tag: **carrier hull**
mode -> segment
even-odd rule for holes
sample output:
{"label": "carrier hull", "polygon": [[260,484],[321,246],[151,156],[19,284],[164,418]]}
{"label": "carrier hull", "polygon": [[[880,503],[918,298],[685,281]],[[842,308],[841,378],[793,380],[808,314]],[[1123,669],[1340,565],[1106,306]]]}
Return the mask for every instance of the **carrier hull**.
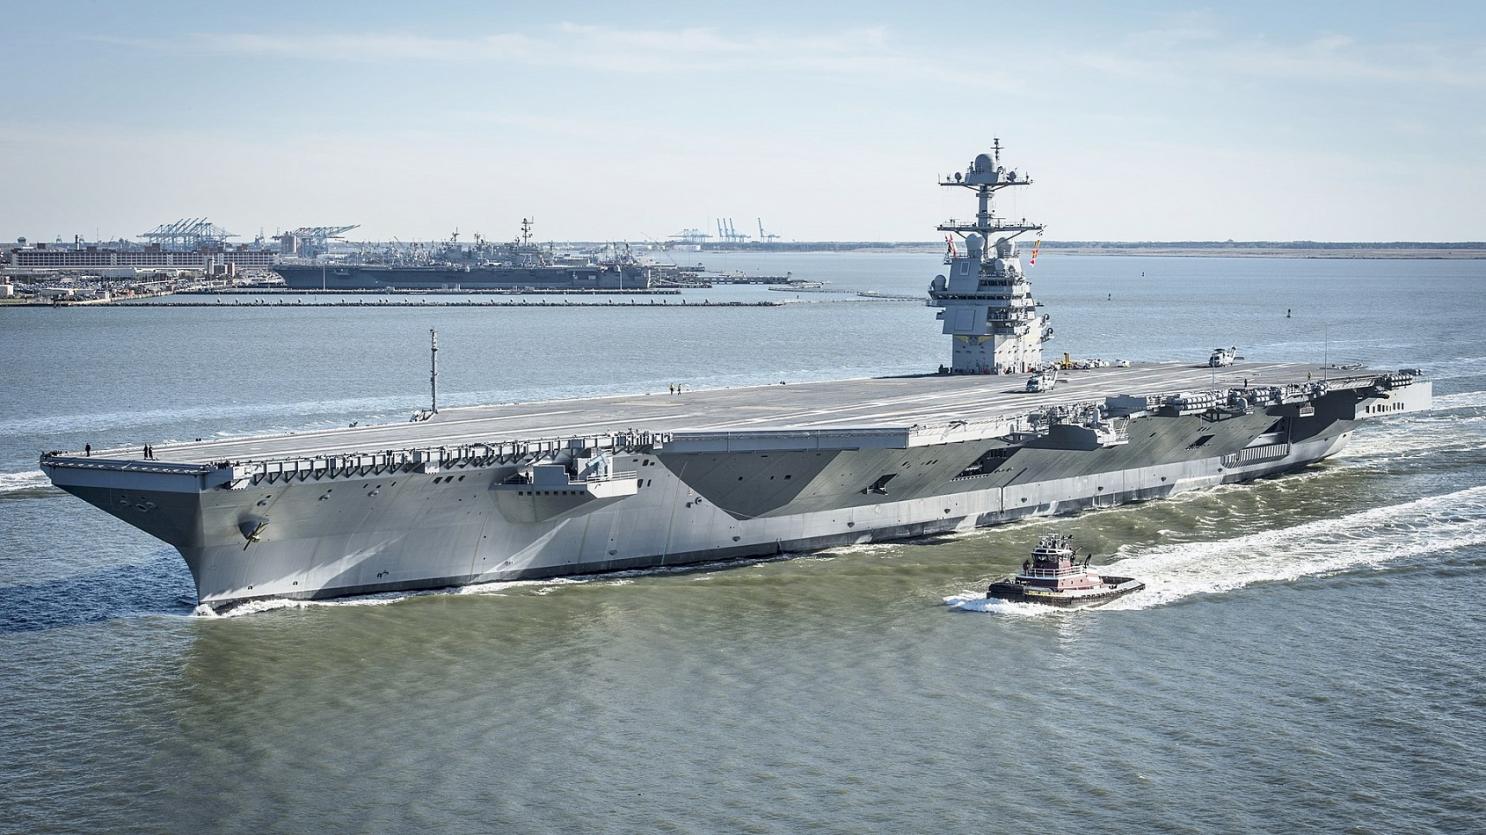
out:
{"label": "carrier hull", "polygon": [[[1374,378],[1360,377],[1355,387],[1227,414],[1139,410],[1125,417],[1119,438],[1102,438],[1084,426],[999,417],[973,422],[955,418],[954,407],[938,423],[891,427],[647,431],[433,448],[292,460],[144,461],[52,455],[42,465],[59,487],[177,547],[193,573],[200,603],[216,606],[260,598],[313,598],[683,565],[811,551],[845,545],[916,537],[1139,502],[1300,469],[1342,450],[1359,421],[1378,413],[1426,408],[1429,384],[1418,380],[1383,393]],[[194,453],[231,453],[288,442],[283,438],[205,444]],[[574,411],[583,401],[524,406],[532,417]],[[946,376],[921,381],[928,387],[965,381]],[[757,403],[778,388],[741,392]],[[606,465],[600,475],[580,471],[594,460]],[[450,412],[448,431],[465,431],[458,416]]]}

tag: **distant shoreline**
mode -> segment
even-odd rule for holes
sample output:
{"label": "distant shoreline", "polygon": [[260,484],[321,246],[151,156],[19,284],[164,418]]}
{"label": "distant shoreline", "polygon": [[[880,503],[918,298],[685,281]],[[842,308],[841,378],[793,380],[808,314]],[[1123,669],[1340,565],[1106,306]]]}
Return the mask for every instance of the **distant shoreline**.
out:
{"label": "distant shoreline", "polygon": [[[1245,257],[1268,258],[1413,260],[1486,260],[1486,242],[1312,242],[1230,241],[1114,242],[1045,240],[1040,243],[1044,252],[1082,256],[1099,255],[1165,257]],[[871,252],[939,252],[945,246],[940,242],[842,242],[820,241],[722,247],[708,246],[701,250],[684,250],[702,256],[712,254]],[[1022,246],[1024,256],[1031,243],[1024,240]]]}
{"label": "distant shoreline", "polygon": [[1423,248],[1401,249],[1379,248],[1336,249],[1324,248],[1305,249],[1301,248],[1166,248],[1154,246],[1113,248],[1091,247],[1051,247],[1050,251],[1062,254],[1082,256],[1214,257],[1317,259],[1344,260],[1477,260],[1486,259],[1486,249]]}

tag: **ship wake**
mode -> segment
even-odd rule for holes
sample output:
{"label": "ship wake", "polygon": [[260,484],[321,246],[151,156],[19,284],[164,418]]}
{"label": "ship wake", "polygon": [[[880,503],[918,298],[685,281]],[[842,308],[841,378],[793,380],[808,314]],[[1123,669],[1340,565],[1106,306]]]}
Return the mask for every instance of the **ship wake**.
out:
{"label": "ship wake", "polygon": [[1429,409],[1415,413],[1410,413],[1359,429],[1354,439],[1336,458],[1339,462],[1362,465],[1406,459],[1426,453],[1469,451],[1482,448],[1486,432],[1486,391],[1474,391],[1435,397]]}
{"label": "ship wake", "polygon": [[801,558],[810,556],[787,552],[764,557],[707,562],[531,580],[490,581],[442,588],[362,594],[315,600],[280,598],[260,599],[214,607],[204,604],[196,606],[192,615],[205,618],[230,618],[279,610],[284,610],[363,606],[383,606],[423,597],[458,595],[501,596],[518,591],[539,596],[548,595],[564,587],[590,585],[623,586],[632,584],[636,578],[676,575],[688,575],[698,580],[707,580],[718,573]]}
{"label": "ship wake", "polygon": [[988,599],[982,594],[966,592],[958,595],[947,596],[942,599],[946,605],[958,611],[992,614],[1011,617],[1035,617],[1068,614],[1070,610],[1039,604],[993,599]]}
{"label": "ship wake", "polygon": [[[1486,489],[1485,485],[1336,517],[1217,541],[1121,548],[1122,558],[1109,565],[1112,573],[1144,580],[1146,589],[1093,610],[1100,612],[1142,610],[1199,596],[1219,594],[1258,584],[1283,582],[1393,566],[1416,557],[1433,556],[1461,548],[1486,544]],[[968,592],[944,598],[945,604],[959,610],[1012,615],[1055,614],[1061,611],[1050,608],[983,600],[983,594]]]}
{"label": "ship wake", "polygon": [[40,470],[34,470],[15,472],[0,472],[0,495],[17,494],[28,496],[62,492],[52,487],[50,482]]}

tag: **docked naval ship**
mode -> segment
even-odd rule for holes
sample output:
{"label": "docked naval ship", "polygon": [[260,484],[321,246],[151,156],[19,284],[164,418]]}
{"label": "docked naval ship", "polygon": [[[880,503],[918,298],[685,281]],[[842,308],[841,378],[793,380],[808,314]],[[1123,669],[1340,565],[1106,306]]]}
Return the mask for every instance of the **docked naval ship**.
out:
{"label": "docked naval ship", "polygon": [[651,270],[624,251],[616,251],[609,259],[563,259],[532,241],[532,220],[523,217],[519,238],[500,246],[490,246],[479,242],[471,249],[457,247],[457,238],[428,263],[300,262],[282,261],[273,266],[291,290],[357,291],[390,289],[505,290],[529,289],[552,290],[645,290],[652,286]]}
{"label": "docked naval ship", "polygon": [[313,598],[711,562],[934,534],[1149,500],[1295,470],[1339,452],[1363,421],[1428,408],[1432,387],[1419,373],[1242,360],[1216,368],[1203,361],[1063,370],[1052,385],[1029,391],[1021,376],[1044,369],[1043,344],[1052,334],[1021,264],[1017,238],[1043,227],[995,215],[994,197],[1032,181],[1001,164],[999,142],[940,185],[975,193],[976,215],[942,224],[952,244],[927,293],[950,342],[949,363],[916,376],[447,409],[413,422],[157,447],[151,460],[122,450],[45,453],[39,465],[58,487],[177,548],[192,572],[200,604],[218,609],[256,598]]}

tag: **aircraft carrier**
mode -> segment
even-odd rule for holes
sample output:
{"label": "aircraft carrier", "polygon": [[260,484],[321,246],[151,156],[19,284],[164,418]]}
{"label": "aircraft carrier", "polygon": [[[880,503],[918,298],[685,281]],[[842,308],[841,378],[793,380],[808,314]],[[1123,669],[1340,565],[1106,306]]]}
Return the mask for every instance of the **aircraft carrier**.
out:
{"label": "aircraft carrier", "polygon": [[609,260],[585,259],[565,261],[532,241],[532,220],[523,218],[520,237],[501,246],[478,241],[472,249],[459,249],[456,239],[429,263],[279,262],[273,268],[284,279],[286,288],[302,290],[351,291],[394,289],[501,290],[532,289],[555,290],[648,290],[652,284],[651,270],[622,251]]}
{"label": "aircraft carrier", "polygon": [[1041,352],[1052,328],[1038,309],[1019,258],[1017,237],[1043,227],[994,215],[995,193],[1032,182],[1001,164],[999,145],[940,184],[975,192],[975,218],[939,226],[950,236],[945,273],[934,278],[927,294],[951,343],[949,364],[916,376],[436,410],[406,423],[166,446],[146,460],[135,450],[45,453],[39,464],[58,487],[178,548],[191,570],[201,605],[218,608],[261,597],[312,598],[708,562],[919,536],[1153,499],[1302,468],[1342,449],[1361,421],[1429,408],[1431,386],[1419,373],[1237,360],[1224,348],[1206,364],[1173,363],[1048,371]]}

